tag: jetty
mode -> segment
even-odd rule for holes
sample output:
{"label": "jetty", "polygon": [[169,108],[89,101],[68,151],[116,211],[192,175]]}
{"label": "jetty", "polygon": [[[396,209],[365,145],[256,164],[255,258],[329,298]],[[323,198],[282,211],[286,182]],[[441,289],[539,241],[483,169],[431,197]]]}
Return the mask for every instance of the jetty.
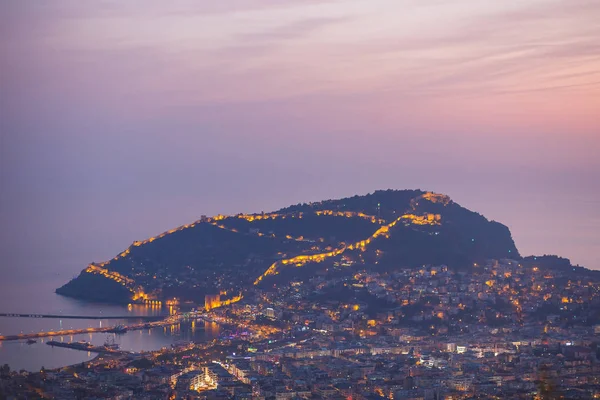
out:
{"label": "jetty", "polygon": [[95,315],[91,316],[79,315],[46,314],[24,313],[0,313],[0,317],[25,318],[42,318],[65,319],[79,319],[106,320],[110,319],[133,320],[155,321],[160,320],[164,318],[164,316],[141,316],[137,315],[115,316],[101,316]]}
{"label": "jetty", "polygon": [[58,347],[71,349],[84,351],[101,354],[109,353],[112,354],[120,354],[125,352],[118,349],[105,346],[95,346],[90,343],[86,342],[71,342],[67,343],[56,341],[50,341],[46,344],[54,347]]}
{"label": "jetty", "polygon": [[68,336],[80,334],[97,333],[123,333],[127,331],[147,329],[158,327],[169,326],[178,324],[185,317],[182,315],[176,315],[167,317],[160,321],[141,323],[124,326],[92,327],[88,328],[41,332],[23,334],[0,336],[0,341],[23,340],[33,339],[45,337],[53,337]]}

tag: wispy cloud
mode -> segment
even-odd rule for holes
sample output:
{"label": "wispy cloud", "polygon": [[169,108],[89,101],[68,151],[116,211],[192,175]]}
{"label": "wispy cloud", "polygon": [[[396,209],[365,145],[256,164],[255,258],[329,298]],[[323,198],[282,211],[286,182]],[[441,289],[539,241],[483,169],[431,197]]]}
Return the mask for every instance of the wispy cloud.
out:
{"label": "wispy cloud", "polygon": [[210,1],[181,0],[167,3],[161,0],[133,0],[125,2],[117,0],[111,0],[91,3],[74,0],[58,0],[51,2],[41,2],[34,5],[16,0],[7,0],[0,4],[4,11],[13,15],[20,13],[29,12],[34,8],[36,14],[47,18],[62,19],[129,17],[137,18],[143,17],[199,15],[204,16],[256,12],[277,9],[294,8],[312,6],[343,1],[344,0],[304,0],[300,3],[296,0],[244,0]]}
{"label": "wispy cloud", "polygon": [[[460,193],[467,200],[489,189],[490,197],[480,205],[502,204],[490,215],[540,240],[540,223],[556,224],[552,218],[530,219],[547,198],[561,198],[565,205],[575,193],[597,200],[600,165],[600,44],[600,2],[594,0],[138,0],[93,2],[80,0],[0,0],[1,184],[6,223],[4,249],[40,242],[68,254],[78,245],[107,245],[101,252],[109,257],[125,243],[201,213],[252,211],[274,208],[296,201],[372,190],[376,187],[427,186]],[[593,219],[593,208],[561,225],[567,239],[582,231],[574,224]],[[47,258],[47,249],[22,248],[22,253]],[[524,192],[536,194],[539,201],[522,201]],[[515,192],[521,212],[506,207],[506,201],[516,205]],[[592,248],[586,258],[598,261],[598,252]],[[133,232],[131,220],[143,222]],[[56,231],[64,232],[68,239],[57,239]],[[112,241],[97,241],[100,232]]]}

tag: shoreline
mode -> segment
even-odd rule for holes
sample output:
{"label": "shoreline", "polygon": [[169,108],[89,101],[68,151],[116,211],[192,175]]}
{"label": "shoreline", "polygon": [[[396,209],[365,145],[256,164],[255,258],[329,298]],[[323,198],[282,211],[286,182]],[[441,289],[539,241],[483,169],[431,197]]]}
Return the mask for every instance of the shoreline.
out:
{"label": "shoreline", "polygon": [[[45,361],[50,357],[45,350],[39,352],[46,355],[38,361],[37,355],[25,365],[17,360],[21,351],[32,354],[31,348],[36,346],[52,349],[53,347],[46,344],[47,339],[38,340],[32,347],[25,345],[25,340],[16,340],[0,342],[0,355],[4,356],[0,365],[6,363],[14,370],[23,370],[35,373],[41,366],[52,364],[47,370],[60,370],[65,368],[74,367],[94,361],[99,357],[112,357],[118,355],[114,353],[92,354],[91,358],[84,356],[89,349],[77,349],[60,346],[54,347],[61,351],[59,355],[51,357],[51,361]],[[168,325],[155,326],[149,328],[143,328],[120,335],[121,339],[116,340],[130,342],[123,350],[124,354],[139,355],[150,354],[159,350],[164,347],[168,347],[182,338],[177,334],[168,334],[169,330]],[[166,329],[164,339],[153,341],[146,338],[141,347],[131,346],[131,340],[125,338],[132,338],[137,341],[136,337],[140,332],[144,332],[148,329],[153,331],[149,338],[155,335],[159,338],[163,338],[163,330]],[[188,340],[200,343],[212,340],[210,332],[207,337],[202,323],[202,327],[196,327],[196,332],[200,331],[197,336],[191,336]],[[192,318],[186,319],[182,318],[181,321],[173,322],[173,325],[182,324],[182,333],[184,328],[191,333],[191,321],[204,322],[201,318]],[[80,339],[87,340],[87,335],[83,334],[75,338],[73,343]],[[100,346],[104,338],[92,341],[96,346]],[[81,356],[70,356],[66,354],[81,354]],[[8,353],[2,354],[5,346]],[[60,337],[49,340],[61,340]],[[66,336],[64,340],[70,340]],[[32,352],[37,353],[37,349]],[[63,351],[65,356],[61,355]]]}
{"label": "shoreline", "polygon": [[[90,333],[113,333],[115,327],[99,327],[97,328],[90,328],[74,329],[59,331],[41,332],[26,334],[11,335],[5,336],[0,336],[0,341],[11,341],[33,339],[48,337],[56,337]],[[126,331],[130,331],[175,325],[181,322],[181,317],[173,320],[166,317],[163,321],[125,326]]]}

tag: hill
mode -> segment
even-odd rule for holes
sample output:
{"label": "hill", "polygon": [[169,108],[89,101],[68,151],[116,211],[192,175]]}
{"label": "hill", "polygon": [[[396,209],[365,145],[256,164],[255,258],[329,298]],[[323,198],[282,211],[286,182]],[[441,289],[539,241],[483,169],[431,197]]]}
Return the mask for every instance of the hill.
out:
{"label": "hill", "polygon": [[297,279],[330,267],[389,269],[401,267],[418,267],[425,264],[445,264],[453,268],[467,268],[479,260],[508,258],[520,259],[519,253],[506,226],[460,206],[447,196],[419,190],[384,190],[365,195],[290,206],[271,213],[209,216],[143,241],[137,241],[111,260],[88,265],[79,276],[58,289],[56,293],[88,300],[118,302],[160,300],[176,297],[201,302],[206,294],[221,293],[236,294],[251,287],[268,285],[284,280]]}

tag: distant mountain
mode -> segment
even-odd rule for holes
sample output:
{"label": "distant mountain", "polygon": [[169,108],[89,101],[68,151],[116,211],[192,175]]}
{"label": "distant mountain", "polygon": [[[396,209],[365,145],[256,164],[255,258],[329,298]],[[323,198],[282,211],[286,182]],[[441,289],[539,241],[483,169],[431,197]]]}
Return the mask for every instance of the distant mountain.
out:
{"label": "distant mountain", "polygon": [[207,217],[140,242],[135,242],[124,251],[109,261],[90,264],[79,276],[58,289],[57,293],[87,300],[120,302],[139,301],[151,299],[162,300],[175,297],[197,301],[203,300],[205,294],[222,293],[226,298],[256,285],[260,287],[291,279],[300,279],[330,267],[357,269],[391,269],[399,267],[418,267],[425,264],[445,264],[453,268],[468,268],[474,263],[488,259],[521,258],[507,227],[458,205],[447,196],[419,190],[386,190],[360,196],[290,206],[271,213]]}

